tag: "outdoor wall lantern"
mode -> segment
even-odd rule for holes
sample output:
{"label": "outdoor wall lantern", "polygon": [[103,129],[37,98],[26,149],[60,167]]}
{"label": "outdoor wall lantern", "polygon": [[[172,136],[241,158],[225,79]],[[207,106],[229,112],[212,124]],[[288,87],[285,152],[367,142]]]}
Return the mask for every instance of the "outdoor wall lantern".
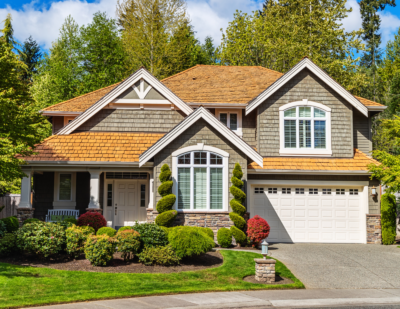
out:
{"label": "outdoor wall lantern", "polygon": [[262,249],[262,254],[264,257],[265,260],[266,258],[266,257],[268,254],[268,244],[265,239],[264,239],[261,245]]}
{"label": "outdoor wall lantern", "polygon": [[377,193],[376,188],[374,185],[371,189],[371,195],[373,196],[377,196]]}

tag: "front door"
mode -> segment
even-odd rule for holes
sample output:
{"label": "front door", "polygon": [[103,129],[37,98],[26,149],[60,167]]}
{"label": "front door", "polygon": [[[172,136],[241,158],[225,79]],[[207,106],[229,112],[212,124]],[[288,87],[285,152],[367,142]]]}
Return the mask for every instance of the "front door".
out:
{"label": "front door", "polygon": [[114,216],[114,225],[116,229],[122,226],[132,226],[136,220],[138,220],[139,211],[138,194],[138,185],[137,180],[115,180],[115,191]]}

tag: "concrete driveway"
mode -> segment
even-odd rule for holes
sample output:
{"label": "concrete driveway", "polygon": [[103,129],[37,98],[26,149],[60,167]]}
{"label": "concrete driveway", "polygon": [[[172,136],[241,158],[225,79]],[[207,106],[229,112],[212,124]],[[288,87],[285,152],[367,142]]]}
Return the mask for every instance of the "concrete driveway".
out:
{"label": "concrete driveway", "polygon": [[395,246],[351,244],[271,244],[270,247],[271,256],[283,262],[293,273],[298,278],[305,284],[306,288],[313,289],[396,289],[400,288],[400,249]]}

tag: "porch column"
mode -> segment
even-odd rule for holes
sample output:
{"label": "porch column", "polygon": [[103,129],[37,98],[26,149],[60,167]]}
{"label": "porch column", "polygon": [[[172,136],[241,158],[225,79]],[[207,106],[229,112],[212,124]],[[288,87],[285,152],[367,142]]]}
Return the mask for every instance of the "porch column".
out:
{"label": "porch column", "polygon": [[100,192],[100,177],[101,171],[99,170],[89,170],[90,176],[90,200],[87,211],[100,211],[100,207],[101,207],[99,202]]}
{"label": "porch column", "polygon": [[23,208],[32,208],[31,201],[31,179],[32,171],[30,170],[23,170],[23,172],[26,176],[23,177],[21,181],[21,195],[20,202],[18,206],[18,207]]}
{"label": "porch column", "polygon": [[153,209],[154,207],[153,203],[154,197],[154,184],[153,171],[149,172],[149,200],[147,209],[148,208],[149,208]]}

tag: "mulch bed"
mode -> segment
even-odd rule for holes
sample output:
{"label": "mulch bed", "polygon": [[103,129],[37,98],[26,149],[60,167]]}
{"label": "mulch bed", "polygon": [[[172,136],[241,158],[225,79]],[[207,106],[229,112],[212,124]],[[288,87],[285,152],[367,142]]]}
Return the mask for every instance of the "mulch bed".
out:
{"label": "mulch bed", "polygon": [[223,259],[221,254],[218,252],[211,252],[195,257],[182,259],[180,265],[174,266],[147,266],[139,263],[136,258],[133,262],[125,263],[121,257],[120,253],[114,254],[114,259],[105,267],[92,266],[89,261],[85,259],[83,254],[80,258],[73,260],[69,259],[67,255],[60,255],[55,258],[47,260],[41,260],[33,256],[26,256],[22,255],[5,258],[0,258],[0,262],[23,266],[39,267],[44,268],[50,268],[60,270],[97,272],[118,273],[173,273],[185,271],[195,271],[209,268],[220,267],[223,263]]}
{"label": "mulch bed", "polygon": [[275,283],[272,283],[260,282],[255,279],[255,275],[251,275],[253,276],[247,276],[243,278],[244,281],[256,284],[275,285],[279,284],[280,285],[290,284],[295,283],[290,279],[286,278],[276,275]]}

